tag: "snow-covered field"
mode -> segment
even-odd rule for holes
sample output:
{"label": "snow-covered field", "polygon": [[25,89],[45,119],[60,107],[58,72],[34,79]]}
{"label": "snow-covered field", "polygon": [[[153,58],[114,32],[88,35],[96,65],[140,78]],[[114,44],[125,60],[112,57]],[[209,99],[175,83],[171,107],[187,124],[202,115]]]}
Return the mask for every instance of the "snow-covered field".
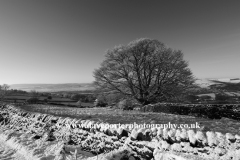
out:
{"label": "snow-covered field", "polygon": [[63,118],[45,114],[25,112],[11,105],[0,106],[0,159],[3,160],[87,160],[163,160],[171,159],[180,160],[240,160],[240,135],[229,133],[223,134],[219,132],[205,131],[198,130],[197,132],[190,129],[153,128],[149,129],[139,128],[122,128],[110,129],[103,127],[104,122],[99,122],[100,127],[91,129],[78,126],[85,126],[89,124],[97,124],[98,122],[87,120],[78,120],[71,118]]}
{"label": "snow-covered field", "polygon": [[[0,139],[0,159],[2,160],[6,159],[7,160],[7,159],[12,160],[25,160],[25,158],[13,148],[10,148],[12,147],[8,145],[4,140]],[[1,134],[0,134],[1,136],[3,135]]]}
{"label": "snow-covered field", "polygon": [[62,154],[61,155],[63,143],[60,141],[49,142],[45,142],[41,140],[37,140],[31,139],[30,135],[29,134],[21,133],[15,133],[10,130],[6,128],[1,127],[0,130],[0,159],[3,160],[7,159],[10,160],[43,160],[51,160],[55,159],[56,160],[73,159],[77,157],[78,160],[86,160],[94,156],[93,154],[79,150],[77,154],[73,151],[66,149],[66,153]]}

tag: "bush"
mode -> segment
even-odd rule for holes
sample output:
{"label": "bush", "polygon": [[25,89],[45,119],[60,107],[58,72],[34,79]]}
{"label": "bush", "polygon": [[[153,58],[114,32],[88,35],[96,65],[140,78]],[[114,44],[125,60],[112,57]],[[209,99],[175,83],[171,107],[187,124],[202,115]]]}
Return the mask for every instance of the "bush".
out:
{"label": "bush", "polygon": [[30,98],[26,100],[27,102],[32,104],[40,102],[39,101],[39,99],[35,97],[31,97],[33,98]]}
{"label": "bush", "polygon": [[211,96],[207,95],[202,95],[204,96],[200,96],[199,99],[204,101],[207,100],[211,100],[213,98]]}
{"label": "bush", "polygon": [[213,119],[219,119],[223,117],[231,118],[234,119],[239,120],[240,118],[240,113],[237,111],[235,111],[240,105],[227,105],[215,104],[211,105],[201,104],[193,105],[195,104],[188,104],[166,103],[156,103],[158,104],[153,104],[147,105],[141,108],[140,110],[146,112],[159,112],[175,114],[186,115],[192,115],[192,116],[208,118]]}
{"label": "bush", "polygon": [[215,100],[218,101],[226,101],[230,99],[231,97],[227,95],[221,94],[216,94]]}
{"label": "bush", "polygon": [[218,107],[214,106],[213,106],[209,108],[207,112],[207,114],[208,118],[213,119],[221,119],[221,117],[220,113],[221,115],[220,110]]}
{"label": "bush", "polygon": [[44,99],[44,102],[47,103],[48,101],[48,99]]}
{"label": "bush", "polygon": [[192,103],[196,102],[198,98],[198,96],[194,95],[188,95],[184,97],[185,100]]}
{"label": "bush", "polygon": [[105,102],[101,100],[96,99],[95,103],[94,101],[94,106],[97,107],[106,107],[108,104]]}
{"label": "bush", "polygon": [[133,104],[132,100],[128,99],[125,99],[123,100],[118,103],[118,107],[123,110],[133,110],[134,106],[134,102]]}
{"label": "bush", "polygon": [[72,96],[71,94],[71,99],[74,100],[78,100],[82,97],[78,94],[73,94]]}

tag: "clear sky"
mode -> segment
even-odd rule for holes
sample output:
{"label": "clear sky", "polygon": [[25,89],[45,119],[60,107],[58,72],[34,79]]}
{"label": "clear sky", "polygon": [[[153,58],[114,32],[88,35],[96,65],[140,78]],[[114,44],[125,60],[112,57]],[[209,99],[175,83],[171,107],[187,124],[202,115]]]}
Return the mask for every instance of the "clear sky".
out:
{"label": "clear sky", "polygon": [[163,1],[158,0],[67,0],[0,0],[0,84],[5,83],[9,84],[32,83],[81,83],[93,81],[93,70],[99,67],[104,58],[106,50],[120,44],[128,44],[129,42],[138,38],[148,38],[157,39],[172,48],[183,50],[185,60],[189,61],[189,65],[194,75],[198,78],[240,78],[240,1],[238,0],[168,0]]}

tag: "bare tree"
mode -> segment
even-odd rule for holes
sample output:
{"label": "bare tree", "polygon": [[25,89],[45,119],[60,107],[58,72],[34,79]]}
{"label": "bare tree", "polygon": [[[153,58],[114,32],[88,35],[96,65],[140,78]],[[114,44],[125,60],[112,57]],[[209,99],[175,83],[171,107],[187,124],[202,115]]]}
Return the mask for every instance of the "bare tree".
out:
{"label": "bare tree", "polygon": [[4,100],[5,96],[9,93],[8,91],[10,87],[9,85],[5,84],[1,85],[0,86],[0,101]]}
{"label": "bare tree", "polygon": [[157,40],[147,39],[139,39],[132,42],[125,46],[118,46],[111,50],[108,50],[104,60],[101,64],[100,68],[94,71],[95,82],[94,82],[98,89],[100,89],[104,92],[119,93],[125,96],[129,97],[134,98],[143,104],[148,104],[151,102],[163,101],[178,95],[178,94],[183,93],[189,88],[190,88],[195,81],[191,71],[188,67],[188,63],[183,60],[183,53],[179,50],[174,50],[165,46],[165,45]]}
{"label": "bare tree", "polygon": [[39,94],[36,90],[32,90],[31,89],[30,94],[32,98],[38,98],[39,96]]}

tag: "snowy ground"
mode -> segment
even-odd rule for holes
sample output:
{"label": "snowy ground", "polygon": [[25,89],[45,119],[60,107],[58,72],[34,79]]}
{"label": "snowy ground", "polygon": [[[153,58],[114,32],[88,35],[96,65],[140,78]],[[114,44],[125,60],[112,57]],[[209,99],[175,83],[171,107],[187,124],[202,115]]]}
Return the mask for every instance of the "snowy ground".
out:
{"label": "snowy ground", "polygon": [[[240,135],[228,133],[224,134],[218,132],[206,131],[200,131],[194,132],[194,130],[153,128],[152,129],[136,128],[129,130],[128,128],[108,129],[102,126],[104,123],[99,122],[101,128],[90,129],[78,126],[98,123],[90,120],[81,120],[57,117],[50,115],[26,112],[12,105],[5,105],[0,108],[0,122],[0,160],[124,160],[157,160],[161,159],[192,160],[240,160]],[[84,150],[89,152],[84,152]],[[90,152],[95,154],[90,154]]]}
{"label": "snowy ground", "polygon": [[69,153],[66,153],[65,156],[61,156],[60,152],[61,146],[61,142],[48,142],[46,143],[34,140],[30,140],[32,139],[26,134],[14,134],[13,132],[13,136],[9,136],[12,135],[10,131],[5,129],[1,127],[0,128],[0,160],[53,160],[63,160],[67,159],[72,160],[89,160],[90,157],[92,157],[91,160],[94,160],[94,156],[90,153],[84,151],[78,150],[77,155],[74,155],[74,151],[68,150]]}
{"label": "snowy ground", "polygon": [[17,151],[12,148],[8,146],[7,145],[5,142],[6,141],[1,141],[0,139],[0,159],[3,160],[8,160],[6,159],[11,160],[25,160],[25,158],[16,152]]}

